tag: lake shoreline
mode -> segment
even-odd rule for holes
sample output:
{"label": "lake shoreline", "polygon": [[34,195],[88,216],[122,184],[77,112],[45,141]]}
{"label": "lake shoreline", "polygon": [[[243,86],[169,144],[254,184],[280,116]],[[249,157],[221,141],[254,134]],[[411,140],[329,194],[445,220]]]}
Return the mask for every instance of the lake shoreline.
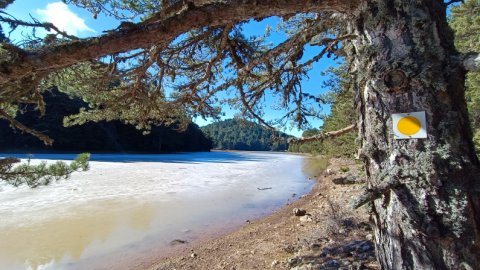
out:
{"label": "lake shoreline", "polygon": [[[278,209],[291,199],[291,193],[304,194],[311,190],[313,183],[303,171],[305,159],[293,155],[280,153],[214,152],[170,155],[95,155],[89,171],[72,174],[70,179],[33,189],[24,186],[14,187],[6,185],[1,186],[0,211],[5,218],[1,221],[0,244],[0,269],[24,269],[29,266],[33,269],[111,269],[117,267],[107,267],[113,263],[126,264],[148,261],[172,250],[176,252],[184,247],[181,241],[187,241],[192,245],[229,233],[239,228],[248,219],[258,218]],[[39,155],[32,162],[37,163],[43,160],[71,160],[75,155]]]}
{"label": "lake shoreline", "polygon": [[[354,243],[361,243],[366,251],[361,259],[350,258],[351,254],[338,257],[335,263],[348,265],[357,264],[367,269],[379,269],[372,248],[372,233],[368,225],[368,213],[364,207],[354,212],[349,208],[349,201],[354,197],[360,194],[363,188],[363,183],[344,185],[333,184],[333,179],[342,179],[348,176],[360,177],[359,166],[351,160],[343,159],[332,159],[328,168],[317,178],[314,186],[310,192],[269,215],[249,221],[239,228],[228,231],[222,231],[217,234],[206,235],[192,243],[179,245],[169,252],[159,256],[152,251],[143,261],[137,261],[125,268],[121,267],[115,269],[146,269],[153,270],[176,269],[289,269],[296,266],[309,265],[322,265],[329,262],[330,256],[319,256],[319,251],[324,247]],[[329,207],[333,202],[340,208],[335,210],[344,213],[345,217],[354,221],[355,226],[345,228],[338,224],[330,224],[332,219]],[[295,209],[305,210],[307,215],[299,216],[294,214]],[[313,263],[304,258],[315,258]]]}

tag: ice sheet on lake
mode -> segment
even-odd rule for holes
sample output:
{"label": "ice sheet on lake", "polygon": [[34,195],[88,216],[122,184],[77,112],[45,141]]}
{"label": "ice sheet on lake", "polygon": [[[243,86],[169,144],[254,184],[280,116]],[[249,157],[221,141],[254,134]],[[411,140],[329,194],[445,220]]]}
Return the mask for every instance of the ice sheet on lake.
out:
{"label": "ice sheet on lake", "polygon": [[[171,237],[182,230],[236,216],[240,217],[251,209],[261,209],[284,203],[294,193],[298,194],[307,191],[312,185],[302,172],[302,156],[274,153],[214,152],[207,153],[160,155],[93,155],[89,172],[74,173],[70,179],[60,181],[49,186],[33,189],[23,186],[16,188],[3,184],[0,188],[0,229],[0,237],[8,238],[8,242],[0,240],[0,252],[23,252],[22,245],[34,245],[36,239],[40,247],[50,240],[49,246],[43,247],[45,253],[38,253],[33,246],[26,257],[40,256],[46,261],[38,261],[37,265],[48,263],[52,260],[62,261],[67,255],[74,262],[96,254],[106,253],[126,245],[145,240],[149,237],[158,242],[162,233]],[[71,160],[75,155],[35,155],[34,158]],[[47,235],[53,233],[59,238],[58,243]],[[56,255],[46,255],[47,250],[55,250]],[[58,251],[57,245],[64,245],[64,251]],[[38,234],[43,234],[45,238],[33,239]],[[29,234],[30,239],[23,239],[19,236]]]}

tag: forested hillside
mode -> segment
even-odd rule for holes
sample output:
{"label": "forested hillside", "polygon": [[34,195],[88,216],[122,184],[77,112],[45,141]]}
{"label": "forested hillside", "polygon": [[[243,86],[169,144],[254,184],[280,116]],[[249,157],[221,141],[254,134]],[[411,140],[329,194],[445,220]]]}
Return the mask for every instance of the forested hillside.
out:
{"label": "forested hillside", "polygon": [[211,142],[195,124],[190,124],[186,131],[180,132],[171,127],[160,126],[152,127],[150,134],[145,135],[133,126],[124,124],[119,121],[108,122],[104,121],[87,123],[79,126],[63,127],[63,117],[77,113],[79,109],[87,105],[80,99],[71,99],[65,94],[54,89],[43,94],[46,105],[46,114],[42,117],[34,110],[33,106],[27,106],[24,113],[18,115],[16,119],[27,126],[42,132],[52,138],[54,142],[52,146],[46,146],[37,138],[28,134],[23,134],[17,130],[10,128],[7,121],[0,121],[0,151],[5,152],[63,152],[67,151],[116,152],[150,152],[154,153],[161,152],[192,151],[209,151],[211,147]]}
{"label": "forested hillside", "polygon": [[262,126],[255,123],[242,120],[230,119],[210,124],[201,128],[204,133],[213,140],[214,149],[235,150],[262,151],[283,151],[288,149],[288,145],[287,140],[289,136],[283,133],[277,134],[274,135],[272,131]]}

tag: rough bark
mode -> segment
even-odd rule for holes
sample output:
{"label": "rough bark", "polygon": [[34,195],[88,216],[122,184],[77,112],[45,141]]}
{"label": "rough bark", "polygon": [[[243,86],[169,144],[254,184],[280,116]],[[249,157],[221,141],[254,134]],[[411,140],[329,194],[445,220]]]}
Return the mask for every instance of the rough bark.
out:
{"label": "rough bark", "polygon": [[175,38],[181,34],[193,29],[205,26],[218,26],[238,22],[252,18],[259,18],[276,15],[280,16],[304,12],[337,11],[346,13],[355,6],[358,0],[310,0],[306,1],[270,0],[231,0],[227,1],[189,1],[190,5],[181,11],[170,16],[164,17],[161,12],[157,20],[149,20],[145,23],[133,24],[128,24],[102,36],[95,38],[79,40],[55,46],[50,46],[31,52],[16,50],[14,59],[0,64],[0,86],[7,85],[33,75],[40,76],[45,73],[67,67],[79,62],[95,59],[106,55],[129,51],[154,45],[162,47],[167,45]]}
{"label": "rough bark", "polygon": [[[453,36],[447,25],[443,1],[429,0],[422,1],[410,0],[367,0],[362,3],[349,26],[350,32],[359,36],[348,49],[357,88],[356,106],[361,149],[358,155],[364,160],[369,189],[378,191],[371,204],[372,218],[375,228],[377,256],[383,269],[476,269],[480,264],[480,225],[479,164],[473,148],[464,95],[465,70],[453,46]],[[426,111],[428,139],[394,140],[392,133],[391,113]]]}

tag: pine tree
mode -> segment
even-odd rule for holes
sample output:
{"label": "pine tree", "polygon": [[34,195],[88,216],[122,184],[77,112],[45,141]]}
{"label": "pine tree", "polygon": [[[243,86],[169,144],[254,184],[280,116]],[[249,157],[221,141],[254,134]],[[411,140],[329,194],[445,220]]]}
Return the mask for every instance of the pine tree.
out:
{"label": "pine tree", "polygon": [[[480,264],[480,192],[477,185],[480,180],[479,163],[473,145],[464,93],[466,71],[480,69],[478,54],[460,54],[455,48],[446,13],[448,5],[459,1],[423,0],[304,0],[270,0],[178,1],[169,6],[139,5],[134,1],[71,0],[94,13],[107,12],[120,18],[123,14],[145,17],[141,23],[123,23],[116,29],[97,38],[79,39],[57,30],[63,41],[53,44],[41,44],[34,49],[22,48],[10,43],[2,43],[0,74],[1,104],[0,115],[18,128],[49,141],[39,133],[12,121],[17,104],[34,103],[42,107],[38,85],[84,64],[100,70],[93,79],[101,92],[96,89],[100,105],[96,109],[122,113],[128,119],[142,125],[157,121],[169,121],[185,110],[192,115],[219,117],[218,92],[235,89],[237,95],[229,101],[234,105],[241,105],[243,115],[271,128],[272,124],[263,119],[262,102],[268,93],[279,97],[278,106],[286,111],[285,119],[293,119],[301,128],[307,124],[306,116],[312,114],[311,105],[319,99],[301,87],[313,63],[343,46],[355,95],[356,127],[358,131],[358,155],[364,162],[368,188],[354,206],[368,204],[372,213],[378,259],[383,269],[472,269]],[[262,39],[250,39],[243,35],[241,26],[249,19],[259,19],[276,15],[284,19],[288,39],[280,44],[270,45]],[[424,111],[427,118],[426,127],[428,135],[426,139],[395,140],[392,135],[392,113]],[[322,52],[308,59],[303,57],[306,46],[320,46]],[[173,94],[167,98],[164,89],[166,82],[174,89]],[[0,8],[4,8],[15,0],[0,2]],[[133,107],[132,114],[125,113],[126,104]],[[53,25],[37,25],[54,31]],[[127,60],[134,66],[120,65]],[[81,71],[72,78],[83,78]]]}
{"label": "pine tree", "polygon": [[[452,7],[450,20],[450,24],[455,33],[455,45],[458,50],[463,53],[476,52],[480,51],[480,1],[476,0],[468,0],[458,6]],[[467,73],[466,82],[466,92],[465,92],[470,121],[471,122],[474,134],[474,141],[478,154],[480,151],[480,71]]]}

